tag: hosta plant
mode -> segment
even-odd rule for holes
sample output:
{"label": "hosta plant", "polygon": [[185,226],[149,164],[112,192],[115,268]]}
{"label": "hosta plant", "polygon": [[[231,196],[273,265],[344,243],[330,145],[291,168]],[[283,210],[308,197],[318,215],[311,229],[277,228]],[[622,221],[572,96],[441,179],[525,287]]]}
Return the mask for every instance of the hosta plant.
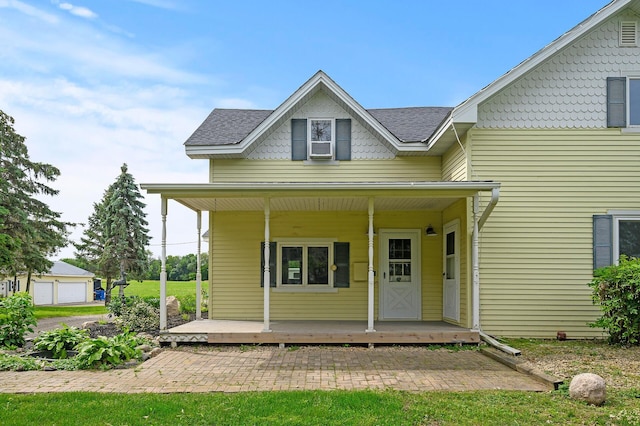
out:
{"label": "hosta plant", "polygon": [[78,352],[75,358],[81,368],[110,368],[124,363],[132,359],[136,359],[141,356],[141,352],[137,347],[144,341],[133,334],[126,331],[125,332],[110,338],[102,336],[92,339],[86,340],[78,344],[75,348]]}
{"label": "hosta plant", "polygon": [[34,349],[42,351],[47,350],[52,352],[52,358],[61,359],[67,358],[67,351],[74,349],[76,345],[88,339],[89,337],[89,330],[80,329],[76,327],[70,327],[62,323],[63,327],[58,329],[41,332],[38,337],[34,340]]}

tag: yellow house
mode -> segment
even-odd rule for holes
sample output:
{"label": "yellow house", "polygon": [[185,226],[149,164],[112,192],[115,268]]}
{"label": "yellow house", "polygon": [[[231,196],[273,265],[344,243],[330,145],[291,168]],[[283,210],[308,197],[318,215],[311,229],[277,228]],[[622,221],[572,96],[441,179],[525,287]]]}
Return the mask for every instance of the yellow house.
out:
{"label": "yellow house", "polygon": [[[189,158],[209,160],[209,182],[189,184],[142,184],[143,189],[162,196],[162,218],[166,220],[168,200],[175,200],[197,212],[199,232],[201,211],[209,211],[209,319],[261,321],[263,332],[270,332],[272,321],[365,321],[369,334],[386,322],[442,322],[495,335],[553,338],[559,330],[571,337],[601,336],[601,331],[587,326],[600,312],[592,303],[588,286],[594,267],[614,262],[620,254],[640,256],[640,51],[638,36],[640,0],[615,0],[455,108],[365,109],[323,71],[317,72],[275,110],[214,110],[184,144]],[[166,254],[166,228],[163,232],[163,260]],[[163,273],[161,293],[167,280]]]}

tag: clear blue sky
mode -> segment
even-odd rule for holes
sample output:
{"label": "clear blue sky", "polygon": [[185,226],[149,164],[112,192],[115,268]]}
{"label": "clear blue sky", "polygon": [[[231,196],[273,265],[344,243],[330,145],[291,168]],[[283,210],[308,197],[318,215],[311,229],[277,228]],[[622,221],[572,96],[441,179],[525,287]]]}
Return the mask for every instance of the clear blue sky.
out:
{"label": "clear blue sky", "polygon": [[[33,160],[50,163],[61,169],[62,177],[52,185],[62,193],[46,201],[68,221],[85,222],[104,190],[118,175],[120,165],[126,161],[137,182],[206,182],[207,161],[186,158],[182,144],[214,107],[274,109],[320,68],[366,108],[417,106],[455,106],[608,3],[608,0],[471,0],[447,1],[425,0],[298,1],[186,0],[0,0],[0,109],[16,118],[16,130],[25,137]],[[169,214],[169,255],[195,252],[195,215],[172,203]],[[147,196],[146,200],[154,253],[159,253],[160,221],[158,196]],[[72,257],[74,249],[64,249],[59,257]],[[71,238],[78,239],[82,230],[79,226]]]}

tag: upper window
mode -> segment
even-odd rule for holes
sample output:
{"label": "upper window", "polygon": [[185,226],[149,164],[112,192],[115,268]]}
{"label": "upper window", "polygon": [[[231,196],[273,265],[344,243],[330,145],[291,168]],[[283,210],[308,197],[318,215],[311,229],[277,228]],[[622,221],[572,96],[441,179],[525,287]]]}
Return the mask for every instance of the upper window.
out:
{"label": "upper window", "polygon": [[640,75],[635,76],[619,77],[611,77],[607,78],[607,127],[640,127]]}
{"label": "upper window", "polygon": [[309,148],[310,158],[323,158],[328,159],[333,158],[334,144],[334,120],[332,119],[323,118],[323,119],[308,119],[309,143]]}
{"label": "upper window", "polygon": [[[329,118],[310,118],[308,119],[292,119],[291,124],[291,158],[295,161],[318,160],[329,160],[347,161],[351,160],[351,119]],[[332,164],[332,161],[324,161],[324,164]],[[322,165],[322,161],[315,162]]]}

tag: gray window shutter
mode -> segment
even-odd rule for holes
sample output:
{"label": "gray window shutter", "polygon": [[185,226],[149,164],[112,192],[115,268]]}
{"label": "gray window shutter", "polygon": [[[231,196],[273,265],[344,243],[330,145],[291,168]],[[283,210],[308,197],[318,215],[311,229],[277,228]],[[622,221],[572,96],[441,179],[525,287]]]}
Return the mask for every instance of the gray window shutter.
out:
{"label": "gray window shutter", "polygon": [[297,161],[307,160],[307,119],[291,119],[291,146],[292,160]]}
{"label": "gray window shutter", "polygon": [[346,161],[351,160],[351,119],[336,119],[336,147],[335,160],[342,160]]}
{"label": "gray window shutter", "polygon": [[334,272],[334,287],[339,288],[348,288],[350,285],[350,273],[349,246],[349,242],[334,242],[334,263],[337,268]]}
{"label": "gray window shutter", "polygon": [[627,115],[626,98],[626,77],[607,77],[607,127],[627,127],[626,119]]}
{"label": "gray window shutter", "polygon": [[[269,262],[270,268],[270,287],[276,287],[277,261],[277,242],[269,242],[270,256]],[[261,242],[260,248],[261,266],[260,272],[261,282],[260,286],[264,288],[264,269],[265,265],[264,260],[264,242]]]}
{"label": "gray window shutter", "polygon": [[610,215],[593,215],[593,268],[597,269],[601,267],[609,266],[613,264],[613,217]]}

